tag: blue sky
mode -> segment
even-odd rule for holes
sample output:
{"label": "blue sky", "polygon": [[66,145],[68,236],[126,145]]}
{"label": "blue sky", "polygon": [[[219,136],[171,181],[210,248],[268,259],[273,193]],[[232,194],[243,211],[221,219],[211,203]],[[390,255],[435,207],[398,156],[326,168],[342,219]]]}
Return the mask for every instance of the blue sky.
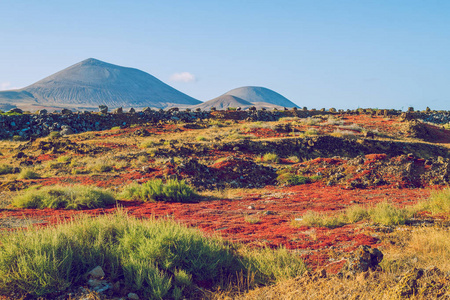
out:
{"label": "blue sky", "polygon": [[170,1],[84,1],[58,1],[0,0],[0,89],[24,87],[73,64],[90,57],[115,64],[141,69],[195,98],[206,101],[237,87],[249,85],[263,86],[278,92],[297,104],[311,108],[353,108],[364,107],[405,109],[409,106],[450,110],[450,1],[419,0],[291,1],[234,1]]}

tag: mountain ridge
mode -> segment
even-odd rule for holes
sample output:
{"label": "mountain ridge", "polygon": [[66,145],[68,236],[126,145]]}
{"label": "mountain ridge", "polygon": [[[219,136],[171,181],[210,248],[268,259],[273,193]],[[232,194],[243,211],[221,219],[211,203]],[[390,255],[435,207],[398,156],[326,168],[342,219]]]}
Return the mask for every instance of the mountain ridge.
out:
{"label": "mountain ridge", "polygon": [[0,101],[11,100],[26,103],[35,103],[41,105],[72,106],[95,107],[99,105],[106,105],[112,108],[117,107],[144,107],[149,106],[159,108],[163,108],[173,104],[195,105],[202,102],[177,90],[151,75],[138,69],[115,65],[92,58],[88,58],[40,80],[22,89],[0,92]]}

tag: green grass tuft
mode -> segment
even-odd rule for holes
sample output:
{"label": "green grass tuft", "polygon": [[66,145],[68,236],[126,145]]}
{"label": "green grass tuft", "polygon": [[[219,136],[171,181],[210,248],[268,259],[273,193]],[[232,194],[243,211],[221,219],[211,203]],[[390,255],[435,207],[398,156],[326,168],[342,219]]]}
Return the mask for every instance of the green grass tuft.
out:
{"label": "green grass tuft", "polygon": [[185,202],[189,202],[196,201],[199,196],[184,180],[180,181],[176,179],[169,180],[165,183],[159,179],[146,182],[140,185],[138,184],[132,184],[124,188],[124,189],[121,195],[123,198],[128,199],[148,201]]}
{"label": "green grass tuft", "polygon": [[313,211],[308,211],[302,216],[300,221],[295,221],[294,225],[298,225],[296,224],[312,227],[322,227],[333,228],[340,227],[346,224],[345,215],[340,214],[338,215],[330,215]]}
{"label": "green grass tuft", "polygon": [[5,164],[1,164],[0,167],[0,175],[9,174],[14,173],[14,168],[12,166]]}
{"label": "green grass tuft", "polygon": [[184,227],[172,220],[162,219],[137,220],[120,211],[112,215],[105,215],[94,218],[86,216],[53,227],[41,228],[32,227],[0,235],[0,294],[15,292],[26,293],[36,297],[45,297],[52,293],[66,290],[76,285],[85,284],[84,274],[98,265],[102,267],[110,281],[123,280],[127,287],[144,299],[168,299],[195,298],[196,285],[207,283],[213,287],[217,287],[240,274],[252,278],[258,283],[266,283],[299,276],[307,269],[298,255],[292,253],[285,249],[256,249],[242,248],[238,251],[233,250],[232,246],[218,238],[207,238],[197,229]]}
{"label": "green grass tuft", "polygon": [[414,207],[417,210],[428,211],[434,214],[442,213],[446,213],[450,212],[450,189],[448,188],[441,191],[433,191],[430,196],[426,201],[420,202]]}
{"label": "green grass tuft", "polygon": [[26,190],[21,194],[15,197],[12,202],[13,205],[20,208],[35,208],[39,209],[48,208],[85,209],[98,208],[107,206],[115,203],[115,199],[111,192],[100,188],[84,186],[72,186],[68,187],[54,186],[48,186],[40,189],[36,189],[34,188]]}
{"label": "green grass tuft", "polygon": [[274,163],[278,163],[280,160],[279,156],[275,153],[267,153],[260,157],[256,158],[256,161],[259,162]]}
{"label": "green grass tuft", "polygon": [[18,179],[36,179],[40,178],[40,175],[34,171],[35,170],[28,168],[24,168],[26,169],[22,169],[18,176]]}
{"label": "green grass tuft", "polygon": [[380,225],[403,225],[407,219],[413,215],[407,209],[403,209],[394,207],[391,203],[387,202],[378,203],[374,208],[369,210],[370,217],[373,222]]}

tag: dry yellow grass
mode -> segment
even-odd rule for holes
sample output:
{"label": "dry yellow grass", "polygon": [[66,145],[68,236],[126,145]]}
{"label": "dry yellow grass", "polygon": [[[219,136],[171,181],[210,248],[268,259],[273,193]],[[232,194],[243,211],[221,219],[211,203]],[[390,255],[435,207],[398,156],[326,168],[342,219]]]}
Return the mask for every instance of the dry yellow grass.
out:
{"label": "dry yellow grass", "polygon": [[[343,276],[331,275],[321,279],[316,273],[310,273],[304,276],[282,281],[270,286],[254,288],[243,277],[240,286],[231,287],[227,290],[206,294],[204,298],[218,300],[232,299],[255,300],[280,299],[284,300],[305,299],[407,299],[448,299],[450,295],[450,233],[449,228],[433,227],[410,228],[403,226],[382,238],[396,243],[395,245],[382,248],[384,259],[382,263],[383,270],[356,274],[351,276],[347,274]],[[416,289],[412,288],[405,281],[413,272],[414,268],[419,268],[425,270],[423,277],[418,279]],[[401,297],[400,290],[405,293]],[[441,271],[435,271],[435,266]]]}

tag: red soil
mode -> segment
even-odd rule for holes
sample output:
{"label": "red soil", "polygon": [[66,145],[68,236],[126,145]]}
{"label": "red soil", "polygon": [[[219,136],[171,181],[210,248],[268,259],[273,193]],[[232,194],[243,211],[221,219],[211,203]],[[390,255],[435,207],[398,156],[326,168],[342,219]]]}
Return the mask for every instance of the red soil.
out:
{"label": "red soil", "polygon": [[[299,227],[294,226],[292,221],[309,210],[332,213],[355,203],[366,205],[372,205],[378,202],[388,200],[393,202],[400,206],[413,204],[420,199],[426,198],[429,194],[431,189],[407,189],[381,188],[361,190],[346,190],[339,187],[326,187],[319,182],[287,188],[266,187],[264,195],[257,194],[247,195],[240,199],[229,200],[225,199],[192,203],[145,203],[125,201],[118,201],[130,215],[140,218],[160,217],[169,216],[184,224],[197,227],[208,233],[217,234],[230,241],[244,243],[257,247],[265,245],[272,247],[284,246],[298,251],[306,260],[314,265],[326,265],[333,261],[333,257],[336,252],[343,253],[351,251],[360,245],[375,245],[379,242],[377,238],[373,236],[370,227],[361,227],[357,225],[349,225],[335,229]],[[0,211],[0,219],[12,218],[41,220],[48,224],[53,224],[80,214],[99,215],[115,211],[115,207],[80,211],[45,209],[41,210],[29,209],[9,209]],[[339,264],[331,264],[335,269]],[[258,220],[255,224],[250,220]]]}

